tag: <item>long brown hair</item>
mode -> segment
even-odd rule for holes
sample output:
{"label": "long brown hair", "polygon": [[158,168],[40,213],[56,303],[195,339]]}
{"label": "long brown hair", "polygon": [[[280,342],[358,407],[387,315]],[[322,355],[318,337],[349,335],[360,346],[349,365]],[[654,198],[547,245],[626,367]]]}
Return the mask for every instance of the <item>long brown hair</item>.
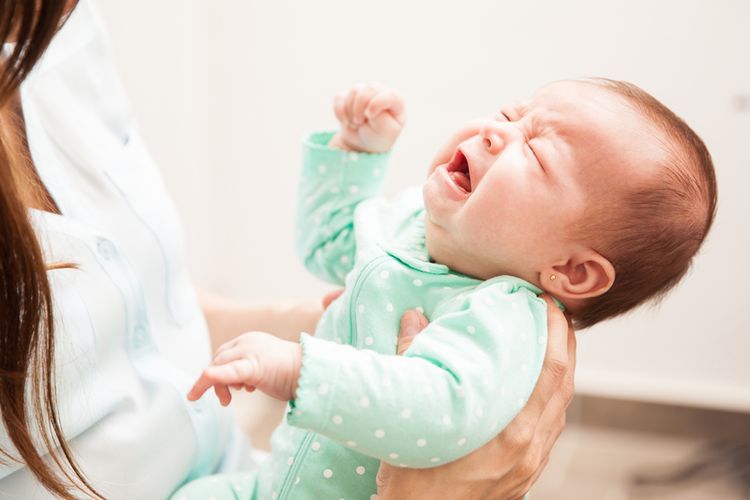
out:
{"label": "long brown hair", "polygon": [[[23,194],[29,192],[29,172],[34,172],[25,151],[22,131],[14,107],[19,86],[44,52],[63,20],[68,0],[0,0],[0,42],[16,42],[0,61],[0,415],[15,450],[0,448],[0,464],[23,463],[45,488],[58,497],[73,499],[75,492],[101,498],[82,473],[64,437],[56,405],[54,373],[54,337],[51,294],[47,271],[60,266],[46,264],[38,241],[29,220]],[[43,456],[48,454],[54,463],[50,464]]]}

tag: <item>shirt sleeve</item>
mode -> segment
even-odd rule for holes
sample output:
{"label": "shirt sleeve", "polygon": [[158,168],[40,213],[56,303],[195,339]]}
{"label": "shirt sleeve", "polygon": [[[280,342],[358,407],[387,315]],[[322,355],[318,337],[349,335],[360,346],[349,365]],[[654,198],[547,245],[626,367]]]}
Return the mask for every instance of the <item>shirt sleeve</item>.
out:
{"label": "shirt sleeve", "polygon": [[546,303],[525,287],[508,293],[508,283],[494,283],[489,282],[453,299],[456,303],[452,311],[437,318],[418,336],[404,356],[386,355],[303,336],[303,362],[295,400],[290,403],[289,424],[315,431],[367,455],[396,464],[412,467],[431,467],[455,460],[482,446],[498,434],[525,404],[535,385],[542,363],[546,346]]}
{"label": "shirt sleeve", "polygon": [[327,145],[333,136],[333,132],[311,134],[304,142],[303,165],[299,193],[296,242],[298,254],[309,271],[321,279],[340,285],[344,283],[344,278],[354,265],[355,243],[353,231],[353,216],[356,205],[377,194],[381,188],[389,154],[358,153],[329,148]]}

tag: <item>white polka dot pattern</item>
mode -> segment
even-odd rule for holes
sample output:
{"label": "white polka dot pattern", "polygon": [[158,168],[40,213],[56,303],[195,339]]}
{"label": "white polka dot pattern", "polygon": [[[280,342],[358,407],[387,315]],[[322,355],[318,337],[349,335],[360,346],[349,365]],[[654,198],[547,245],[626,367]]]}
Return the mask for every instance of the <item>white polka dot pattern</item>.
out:
{"label": "white polka dot pattern", "polygon": [[[356,203],[369,196],[382,181],[385,165],[374,160],[372,155],[328,154],[309,155],[301,197],[305,223],[297,239],[308,242],[312,250],[304,254],[319,276],[342,284],[347,271],[346,291],[324,316],[312,342],[319,341],[311,350],[303,339],[304,376],[293,411],[287,419],[296,426],[324,433],[334,442],[310,439],[310,454],[277,457],[279,462],[300,471],[301,485],[331,478],[331,484],[374,479],[377,468],[368,462],[339,463],[332,458],[342,446],[407,466],[430,467],[456,459],[497,433],[528,398],[543,359],[546,332],[536,326],[546,327],[545,307],[531,288],[514,278],[496,277],[481,284],[457,273],[439,271],[439,265],[427,260],[421,215],[409,220],[399,201]],[[430,330],[418,338],[405,357],[394,358],[410,369],[402,375],[376,354],[393,354],[400,315],[407,309],[429,310]],[[366,491],[341,491],[341,498],[361,498]],[[331,341],[355,344],[362,351],[347,350]],[[292,438],[298,440],[309,433],[298,431]],[[325,165],[325,173],[318,172],[319,165]],[[478,429],[465,436],[466,429]],[[445,375],[455,367],[457,372]],[[299,416],[294,411],[304,409]]]}

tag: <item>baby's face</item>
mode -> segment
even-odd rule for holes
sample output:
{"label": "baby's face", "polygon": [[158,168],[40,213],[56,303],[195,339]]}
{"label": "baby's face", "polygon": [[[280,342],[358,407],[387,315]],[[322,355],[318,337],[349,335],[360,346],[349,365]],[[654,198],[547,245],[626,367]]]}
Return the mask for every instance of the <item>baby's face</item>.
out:
{"label": "baby's face", "polygon": [[[648,179],[656,150],[645,146],[654,142],[644,140],[648,131],[641,118],[627,106],[621,98],[607,90],[585,82],[565,81],[545,86],[528,102],[502,108],[498,114],[470,122],[461,128],[441,149],[432,165],[423,189],[426,211],[426,232],[428,249],[433,258],[463,273],[484,279],[503,274],[513,274],[540,286],[539,276],[547,267],[564,264],[575,252],[585,251],[587,243],[575,239],[584,214],[592,205],[610,203],[623,195],[624,190]],[[650,155],[652,161],[643,161]]]}

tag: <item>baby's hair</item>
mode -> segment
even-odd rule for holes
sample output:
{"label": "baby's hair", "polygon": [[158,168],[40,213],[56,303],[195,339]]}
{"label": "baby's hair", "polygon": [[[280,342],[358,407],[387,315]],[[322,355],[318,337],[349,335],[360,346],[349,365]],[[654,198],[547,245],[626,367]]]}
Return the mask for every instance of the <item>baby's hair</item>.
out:
{"label": "baby's hair", "polygon": [[613,212],[592,208],[583,237],[601,241],[599,252],[609,259],[616,271],[615,283],[608,292],[591,300],[574,318],[577,327],[585,328],[601,321],[624,313],[649,300],[659,300],[686,275],[714,220],[717,203],[717,186],[712,159],[703,141],[685,122],[651,95],[631,83],[601,78],[590,78],[583,81],[615,93],[652,126],[654,139],[663,151],[662,158],[655,160],[657,171],[654,179],[646,185],[627,193]]}

